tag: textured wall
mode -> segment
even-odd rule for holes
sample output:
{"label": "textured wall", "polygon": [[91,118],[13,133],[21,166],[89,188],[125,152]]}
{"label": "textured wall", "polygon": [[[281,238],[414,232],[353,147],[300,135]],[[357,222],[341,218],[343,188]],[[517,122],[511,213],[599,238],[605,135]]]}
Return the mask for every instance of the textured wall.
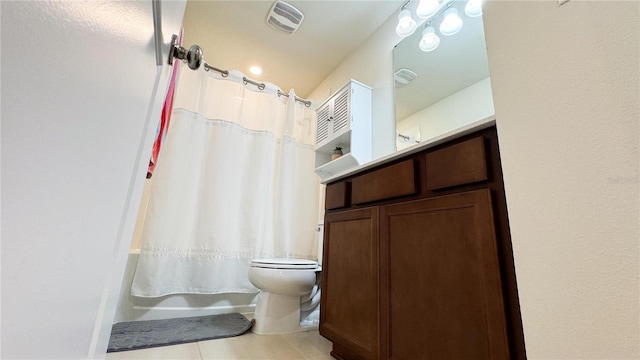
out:
{"label": "textured wall", "polygon": [[[6,359],[71,359],[103,356],[106,350],[121,281],[154,135],[166,92],[170,68],[156,66],[151,2],[2,1],[2,90],[2,309],[1,358]],[[166,58],[171,31],[178,33],[186,1],[163,2],[163,23]]]}
{"label": "textured wall", "polygon": [[372,142],[373,146],[372,155],[374,160],[396,151],[395,140],[395,119],[393,65],[392,49],[401,40],[395,33],[395,27],[397,23],[397,11],[390,18],[355,51],[346,59],[310,94],[308,98],[323,101],[346,84],[350,79],[354,79],[372,87]]}
{"label": "textured wall", "polygon": [[519,290],[527,351],[530,359],[616,359],[640,357],[639,313],[639,152],[640,2],[600,1],[596,2],[571,0],[560,8],[556,1],[521,1],[487,2],[485,8],[485,31]]}

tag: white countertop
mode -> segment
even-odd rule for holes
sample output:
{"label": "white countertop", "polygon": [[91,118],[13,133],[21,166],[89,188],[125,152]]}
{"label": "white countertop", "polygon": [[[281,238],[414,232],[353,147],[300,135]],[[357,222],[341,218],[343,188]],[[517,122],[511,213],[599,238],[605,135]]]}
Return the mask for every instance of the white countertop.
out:
{"label": "white countertop", "polygon": [[324,184],[338,180],[347,177],[356,173],[376,166],[390,162],[401,157],[416,153],[466,135],[495,125],[495,115],[491,117],[474,122],[454,130],[432,138],[411,146],[404,149],[356,167],[344,171],[336,174],[321,181]]}

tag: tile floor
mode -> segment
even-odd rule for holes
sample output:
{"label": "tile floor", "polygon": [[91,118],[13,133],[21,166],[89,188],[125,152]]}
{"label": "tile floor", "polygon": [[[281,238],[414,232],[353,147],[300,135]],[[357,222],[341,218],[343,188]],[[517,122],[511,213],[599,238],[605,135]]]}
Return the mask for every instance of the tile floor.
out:
{"label": "tile floor", "polygon": [[151,360],[186,359],[253,359],[292,360],[296,359],[327,360],[333,359],[329,354],[331,347],[331,343],[323,337],[316,330],[282,335],[257,335],[252,332],[236,337],[198,342],[171,346],[121,352],[110,353],[106,355],[106,360],[127,360],[140,359]]}
{"label": "tile floor", "polygon": [[[106,360],[164,360],[191,359],[198,360],[213,359],[217,360],[222,359],[228,360],[243,359],[294,360],[329,360],[333,359],[329,354],[331,350],[331,342],[319,335],[317,330],[278,335],[259,335],[249,332],[240,336],[178,345],[112,353],[107,353]],[[253,314],[244,314],[247,318],[251,319]]]}

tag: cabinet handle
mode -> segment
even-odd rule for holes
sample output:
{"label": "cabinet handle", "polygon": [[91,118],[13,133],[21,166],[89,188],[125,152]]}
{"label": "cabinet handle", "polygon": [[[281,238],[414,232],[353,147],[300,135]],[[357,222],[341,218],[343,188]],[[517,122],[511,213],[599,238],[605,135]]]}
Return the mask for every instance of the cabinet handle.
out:
{"label": "cabinet handle", "polygon": [[329,121],[333,120],[333,117],[330,117],[326,120]]}

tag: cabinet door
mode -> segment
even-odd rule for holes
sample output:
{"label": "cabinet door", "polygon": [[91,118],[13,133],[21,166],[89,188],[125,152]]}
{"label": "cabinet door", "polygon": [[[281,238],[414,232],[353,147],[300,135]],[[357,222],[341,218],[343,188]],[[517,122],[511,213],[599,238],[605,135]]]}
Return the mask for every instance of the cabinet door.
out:
{"label": "cabinet door", "polygon": [[389,331],[384,343],[384,358],[397,359],[508,359],[509,355],[502,292],[490,190],[476,191],[386,206],[381,209],[381,239],[383,252],[388,256],[381,261],[384,283],[389,295],[383,299],[383,305],[387,310],[383,320]]}
{"label": "cabinet door", "polygon": [[[378,208],[374,207],[325,215],[325,228],[323,260],[320,332],[323,336],[334,342],[334,354],[344,358],[353,358],[376,359],[379,352],[379,276],[378,255],[379,237]],[[337,348],[347,352],[335,354]]]}
{"label": "cabinet door", "polygon": [[330,104],[327,103],[323,106],[317,109],[316,114],[317,112],[317,119],[316,123],[317,127],[316,132],[316,144],[321,143],[329,138],[330,113]]}
{"label": "cabinet door", "polygon": [[335,95],[333,102],[332,127],[332,136],[334,137],[338,136],[343,133],[349,129],[350,121],[350,112],[351,108],[350,103],[351,86],[347,86]]}
{"label": "cabinet door", "polygon": [[316,124],[316,146],[336,138],[346,132],[350,129],[350,112],[351,108],[350,103],[351,86],[346,86],[340,90],[330,99],[316,110],[317,117]]}

